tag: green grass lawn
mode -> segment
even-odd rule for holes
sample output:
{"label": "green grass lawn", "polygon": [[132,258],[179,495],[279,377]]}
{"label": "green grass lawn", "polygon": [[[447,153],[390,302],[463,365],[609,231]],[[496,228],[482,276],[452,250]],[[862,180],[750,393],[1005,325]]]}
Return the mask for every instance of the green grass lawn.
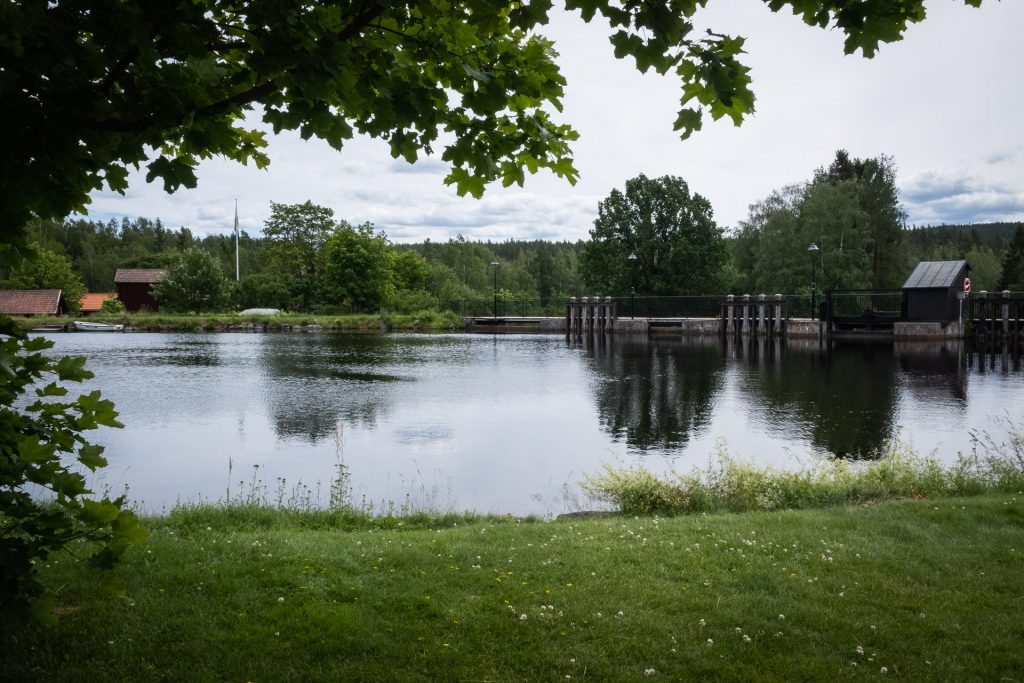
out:
{"label": "green grass lawn", "polygon": [[68,555],[52,559],[43,577],[59,589],[59,625],[10,628],[0,649],[0,678],[7,680],[401,681],[862,680],[1010,681],[1024,679],[1024,494],[991,493],[977,497],[906,500],[814,510],[680,516],[668,518],[619,516],[545,522],[502,519],[461,520],[349,530],[331,526],[331,515],[264,511],[251,515],[223,508],[185,511],[146,521],[153,535],[118,572],[128,585],[127,598],[114,598],[98,589],[104,577]]}

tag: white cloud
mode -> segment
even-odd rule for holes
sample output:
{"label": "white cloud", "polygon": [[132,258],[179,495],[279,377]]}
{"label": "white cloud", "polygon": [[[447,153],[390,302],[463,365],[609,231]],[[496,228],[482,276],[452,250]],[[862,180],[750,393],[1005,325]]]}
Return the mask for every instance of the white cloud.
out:
{"label": "white cloud", "polygon": [[1024,190],[998,181],[987,180],[971,174],[950,172],[928,172],[911,179],[902,189],[902,196],[908,212],[908,219],[911,224],[936,224],[941,223],[958,224],[972,222],[1005,221],[1020,220],[1024,213]]}

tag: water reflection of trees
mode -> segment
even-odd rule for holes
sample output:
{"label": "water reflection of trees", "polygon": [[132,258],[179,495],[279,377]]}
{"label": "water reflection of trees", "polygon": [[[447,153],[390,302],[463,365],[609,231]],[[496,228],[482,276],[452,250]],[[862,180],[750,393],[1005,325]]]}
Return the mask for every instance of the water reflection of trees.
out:
{"label": "water reflection of trees", "polygon": [[755,409],[764,412],[763,419],[783,432],[790,428],[807,432],[814,447],[842,457],[861,458],[875,457],[887,447],[894,435],[894,413],[898,394],[897,361],[891,345],[866,343],[820,345],[815,341],[780,341],[769,344],[771,353],[757,352],[758,339],[729,342],[741,349],[755,370],[743,387]]}
{"label": "water reflection of trees", "polygon": [[693,339],[689,344],[677,337],[664,338],[641,336],[607,336],[586,342],[586,349],[597,375],[594,387],[600,422],[616,439],[624,438],[630,446],[640,449],[657,448],[671,449],[687,443],[692,433],[709,424],[715,396],[721,391],[724,361],[718,346]]}
{"label": "water reflection of trees", "polygon": [[709,423],[726,383],[725,376],[732,376],[742,401],[733,404],[740,413],[728,416],[729,420],[754,421],[786,440],[808,440],[813,449],[851,458],[872,458],[885,451],[896,434],[896,410],[901,388],[907,388],[925,400],[965,401],[966,375],[955,348],[938,345],[893,348],[892,344],[819,344],[817,340],[721,339],[714,337],[599,337],[584,344],[597,376],[594,389],[601,425],[615,437],[638,449],[678,449]]}
{"label": "water reflection of trees", "polygon": [[334,436],[338,422],[371,427],[390,409],[394,388],[405,380],[395,371],[400,365],[413,361],[415,354],[410,353],[410,340],[376,335],[297,335],[268,336],[268,343],[261,345],[266,384],[263,393],[275,431],[281,437],[300,438],[315,443]]}

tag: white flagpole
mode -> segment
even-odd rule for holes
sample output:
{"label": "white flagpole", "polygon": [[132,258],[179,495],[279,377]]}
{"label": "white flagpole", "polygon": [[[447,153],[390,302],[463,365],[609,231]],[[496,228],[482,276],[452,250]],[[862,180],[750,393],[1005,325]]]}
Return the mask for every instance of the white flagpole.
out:
{"label": "white flagpole", "polygon": [[239,225],[237,203],[237,198],[235,202],[234,229],[236,244],[236,282],[240,280],[239,259],[239,233],[240,235]]}

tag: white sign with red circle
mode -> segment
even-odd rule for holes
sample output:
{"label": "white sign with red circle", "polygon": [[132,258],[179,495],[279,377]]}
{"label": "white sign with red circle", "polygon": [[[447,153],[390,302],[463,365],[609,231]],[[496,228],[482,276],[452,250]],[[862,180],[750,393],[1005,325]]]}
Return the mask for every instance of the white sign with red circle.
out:
{"label": "white sign with red circle", "polygon": [[965,293],[969,294],[971,291],[971,283],[969,278],[965,278],[963,284],[963,288]]}

